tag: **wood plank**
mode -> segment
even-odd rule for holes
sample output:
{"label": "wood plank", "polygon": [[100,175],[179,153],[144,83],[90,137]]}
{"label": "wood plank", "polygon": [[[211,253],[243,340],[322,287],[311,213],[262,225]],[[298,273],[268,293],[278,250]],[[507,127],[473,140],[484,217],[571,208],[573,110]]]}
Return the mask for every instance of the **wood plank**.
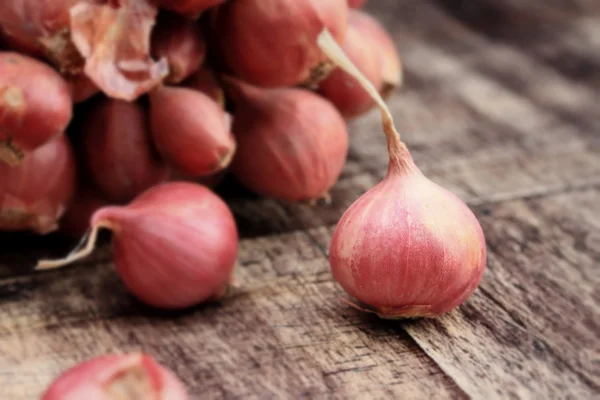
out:
{"label": "wood plank", "polygon": [[[482,207],[476,210],[487,238],[489,253],[488,267],[481,287],[470,300],[457,311],[437,319],[402,323],[403,327],[458,385],[472,398],[558,398],[587,399],[600,395],[599,377],[600,373],[600,269],[600,188],[532,199],[514,201]],[[323,248],[327,248],[332,229],[322,228],[311,234]]]}
{"label": "wood plank", "polygon": [[220,305],[214,304],[175,314],[157,312],[141,306],[127,295],[107,262],[0,281],[0,384],[3,399],[35,399],[43,389],[60,371],[86,358],[112,351],[143,350],[148,351],[174,370],[187,384],[194,398],[376,398],[434,399],[465,398],[464,394],[414,342],[400,326],[392,326],[376,320],[367,320],[340,302],[341,290],[330,278],[327,261],[321,251],[304,232],[242,241],[238,277],[239,285]]}

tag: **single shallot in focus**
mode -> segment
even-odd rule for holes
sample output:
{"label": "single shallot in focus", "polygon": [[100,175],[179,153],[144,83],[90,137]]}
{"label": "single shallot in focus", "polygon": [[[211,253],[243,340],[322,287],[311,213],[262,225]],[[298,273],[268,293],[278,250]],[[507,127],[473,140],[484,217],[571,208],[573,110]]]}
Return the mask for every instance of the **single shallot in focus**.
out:
{"label": "single shallot in focus", "polygon": [[355,307],[373,312],[383,318],[433,317],[452,310],[468,298],[477,287],[483,275],[486,261],[486,248],[484,236],[478,220],[467,206],[457,197],[426,178],[414,163],[407,147],[400,139],[388,108],[376,89],[349,60],[328,32],[324,30],[319,39],[319,44],[334,62],[356,78],[376,100],[382,112],[383,126],[387,138],[389,157],[389,170],[384,180],[358,199],[345,213],[336,227],[330,246],[330,263],[334,277],[348,293],[361,303]]}

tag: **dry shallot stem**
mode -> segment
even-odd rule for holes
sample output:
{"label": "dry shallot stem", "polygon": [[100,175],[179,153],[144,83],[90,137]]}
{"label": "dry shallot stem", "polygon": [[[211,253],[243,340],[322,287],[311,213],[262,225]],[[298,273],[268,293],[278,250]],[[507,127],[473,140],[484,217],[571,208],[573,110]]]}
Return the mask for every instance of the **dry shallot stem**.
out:
{"label": "dry shallot stem", "polygon": [[408,152],[406,146],[401,140],[400,136],[395,127],[394,121],[389,108],[381,96],[379,92],[374,86],[358,69],[349,59],[327,29],[324,29],[318,37],[318,44],[321,49],[337,66],[356,79],[367,92],[373,97],[380,109],[382,114],[384,131],[385,131],[390,159],[397,160],[401,162],[403,158],[407,156]]}

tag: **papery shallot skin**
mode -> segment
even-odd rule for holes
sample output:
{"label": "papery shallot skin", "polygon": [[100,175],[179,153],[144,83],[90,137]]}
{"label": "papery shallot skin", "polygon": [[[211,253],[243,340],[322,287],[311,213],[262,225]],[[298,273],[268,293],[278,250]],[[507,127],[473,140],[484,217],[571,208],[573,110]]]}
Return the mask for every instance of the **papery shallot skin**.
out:
{"label": "papery shallot skin", "polygon": [[172,309],[189,307],[221,296],[230,282],[237,257],[238,245],[237,229],[232,215],[226,204],[216,195],[207,188],[193,183],[174,182],[158,185],[148,190],[127,206],[104,208],[95,213],[92,219],[92,226],[106,226],[113,231],[113,250],[116,269],[128,290],[143,302],[157,308]]}
{"label": "papery shallot skin", "polygon": [[158,13],[157,5],[151,0],[123,0],[118,2],[97,4],[86,2],[81,2],[70,8],[71,40],[85,61],[84,72],[97,87],[110,97],[128,101],[133,101],[159,84],[169,74],[168,64],[165,59],[153,60],[151,56],[151,35]]}
{"label": "papery shallot skin", "polygon": [[60,219],[69,205],[75,192],[76,182],[76,165],[75,158],[70,145],[65,136],[59,136],[27,155],[18,166],[13,167],[0,163],[0,230],[13,231],[30,230],[39,234],[46,234],[56,230]]}
{"label": "papery shallot skin", "polygon": [[72,103],[69,86],[63,78],[49,66],[33,58],[12,52],[0,52],[0,161],[12,165],[18,164],[26,153],[34,150],[65,131],[72,117]]}
{"label": "papery shallot skin", "polygon": [[433,317],[452,310],[473,293],[482,278],[486,261],[486,249],[484,236],[478,221],[469,208],[456,196],[424,177],[412,161],[409,154],[400,164],[391,163],[390,171],[384,180],[357,200],[346,212],[338,224],[332,239],[330,250],[330,262],[334,277],[349,294],[383,318]]}
{"label": "papery shallot skin", "polygon": [[217,36],[220,41],[220,51],[229,68],[240,78],[258,86],[271,87],[291,86],[303,83],[312,83],[324,74],[322,70],[327,60],[317,46],[316,39],[323,28],[327,27],[339,42],[343,41],[347,24],[348,7],[345,0],[237,0],[227,2],[218,8],[216,19]]}
{"label": "papery shallot skin", "polygon": [[188,396],[182,383],[173,373],[161,365],[148,355],[139,353],[114,354],[97,357],[79,364],[66,371],[55,380],[42,396],[41,400],[162,400],[187,400]]}

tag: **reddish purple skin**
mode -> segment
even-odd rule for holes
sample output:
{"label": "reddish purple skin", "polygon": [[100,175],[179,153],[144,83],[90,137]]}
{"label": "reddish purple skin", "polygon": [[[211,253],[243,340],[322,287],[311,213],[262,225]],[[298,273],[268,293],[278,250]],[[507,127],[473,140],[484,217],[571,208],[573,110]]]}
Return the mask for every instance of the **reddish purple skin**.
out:
{"label": "reddish purple skin", "polygon": [[348,6],[345,0],[237,0],[227,2],[219,8],[216,22],[217,36],[220,41],[220,51],[230,69],[240,78],[258,86],[271,87],[291,86],[307,81],[313,69],[326,59],[318,47],[315,39],[326,26],[338,42],[343,42],[347,25]]}
{"label": "reddish purple skin", "polygon": [[127,206],[104,208],[95,213],[92,219],[92,226],[107,226],[114,232],[113,249],[116,269],[128,290],[142,301],[157,308],[176,309],[196,305],[221,295],[230,281],[237,257],[238,239],[236,224],[228,207],[219,197],[205,187],[191,183],[174,182],[158,185],[148,190]]}
{"label": "reddish purple skin", "polygon": [[226,1],[224,0],[160,0],[159,3],[160,7],[189,17],[195,18],[201,13],[209,9],[220,5]]}
{"label": "reddish purple skin", "polygon": [[361,8],[366,4],[367,0],[347,0],[350,8],[356,8],[354,9]]}
{"label": "reddish purple skin", "polygon": [[102,98],[91,109],[83,123],[83,144],[84,158],[92,179],[107,200],[118,203],[128,202],[151,187],[167,180],[169,173],[169,168],[159,157],[152,144],[147,114],[141,105],[114,99]]}
{"label": "reddish purple skin", "polygon": [[75,156],[68,140],[65,136],[59,136],[27,155],[19,165],[13,167],[0,163],[0,230],[12,231],[25,230],[30,230],[40,234],[46,234],[57,229],[59,220],[69,205],[76,189],[76,163]]}
{"label": "reddish purple skin", "polygon": [[152,55],[157,59],[166,58],[169,65],[169,74],[165,80],[166,83],[173,84],[179,84],[200,68],[206,56],[206,47],[203,35],[199,25],[195,22],[180,16],[168,13],[163,13],[159,15],[157,24],[153,30],[151,39],[152,43]]}
{"label": "reddish purple skin", "polygon": [[230,129],[225,112],[217,103],[206,95],[196,90],[180,87],[169,87],[165,86],[154,90],[150,95],[150,126],[154,142],[161,154],[172,166],[189,175],[199,177],[213,174],[227,167],[236,148],[236,144]]}
{"label": "reddish purple skin", "polygon": [[[100,356],[81,363],[67,370],[55,380],[42,396],[40,400],[115,400],[119,391],[112,391],[113,388],[134,387],[138,390],[131,390],[149,400],[187,400],[188,396],[183,385],[173,373],[159,364],[149,355],[133,353],[131,354],[117,354]],[[140,378],[143,379],[140,385]]]}
{"label": "reddish purple skin", "polygon": [[72,103],[69,86],[65,80],[49,66],[30,57],[11,52],[0,52],[0,143],[10,141],[11,146],[25,152],[31,151],[44,144],[54,137],[64,132],[72,117]]}
{"label": "reddish purple skin", "polygon": [[233,125],[233,130],[238,142],[238,150],[232,164],[232,171],[247,187],[259,194],[289,201],[298,201],[318,198],[326,194],[338,179],[346,159],[348,150],[348,137],[346,125],[342,117],[330,102],[311,92],[299,89],[255,89],[252,96],[238,103]]}
{"label": "reddish purple skin", "polygon": [[391,167],[387,178],[357,200],[347,211],[339,222],[333,237],[330,249],[330,262],[334,277],[349,294],[385,318],[435,316],[452,310],[473,293],[482,278],[486,261],[486,249],[484,236],[478,221],[469,208],[457,197],[424,177],[411,160],[406,160],[404,170]]}
{"label": "reddish purple skin", "polygon": [[[332,102],[344,117],[351,118],[359,116],[370,110],[375,104],[374,100],[355,78],[338,68],[333,71],[327,78],[320,83],[319,88],[319,93]],[[349,25],[345,41],[342,47],[348,57],[363,74],[376,88],[380,88],[382,84],[381,63],[379,52],[372,45],[356,28]]]}

